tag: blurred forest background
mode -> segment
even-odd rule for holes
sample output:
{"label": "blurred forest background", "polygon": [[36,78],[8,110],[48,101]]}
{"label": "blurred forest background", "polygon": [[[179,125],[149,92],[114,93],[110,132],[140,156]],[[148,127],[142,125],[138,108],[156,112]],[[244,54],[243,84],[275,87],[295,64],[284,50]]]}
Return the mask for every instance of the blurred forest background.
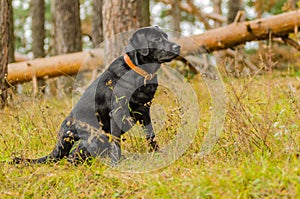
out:
{"label": "blurred forest background", "polygon": [[[296,0],[272,0],[268,1],[260,0],[211,0],[207,1],[193,0],[138,0],[134,1],[120,0],[113,1],[97,0],[73,0],[69,1],[49,0],[8,0],[8,5],[11,6],[9,13],[10,28],[9,51],[8,55],[10,63],[29,60],[31,59],[89,50],[96,47],[104,40],[108,41],[113,35],[140,27],[152,25],[156,25],[179,32],[183,36],[188,36],[203,33],[208,30],[224,26],[233,22],[239,15],[239,21],[246,21],[270,16],[297,9],[300,3]],[[226,50],[215,52],[213,58],[218,66],[229,74],[238,77],[252,74],[258,71],[272,71],[276,69],[297,72],[300,65],[299,52],[295,48],[285,44],[280,38],[266,41],[254,41]],[[63,92],[70,92],[68,88],[62,88],[69,84],[65,78],[59,78],[46,83],[53,86],[46,87],[45,81],[38,79],[39,87],[33,86],[35,95],[40,90],[43,94],[48,87],[47,92],[62,97]],[[106,54],[106,59],[111,60],[120,54],[120,50],[111,50],[112,53]],[[187,76],[192,71],[184,66],[175,67]],[[114,43],[123,43],[128,40],[125,39]],[[297,39],[297,34],[293,37]]]}
{"label": "blurred forest background", "polygon": [[[185,36],[202,33],[206,30],[222,26],[232,22],[239,10],[244,10],[246,14],[246,20],[251,20],[277,14],[296,9],[297,4],[297,0],[272,0],[268,1],[258,0],[249,0],[245,1],[239,0],[210,0],[206,1],[192,0],[142,0],[140,5],[146,12],[141,12],[145,15],[140,18],[142,22],[133,24],[122,30],[124,31],[144,26],[156,25],[180,32]],[[55,52],[55,38],[59,36],[55,35],[55,30],[60,28],[59,23],[55,23],[55,19],[60,17],[60,10],[55,8],[55,0],[12,0],[14,28],[14,40],[16,56],[17,61],[27,58],[32,58],[40,56],[49,56],[61,52]],[[73,52],[83,49],[89,49],[93,47],[93,40],[95,45],[99,44],[103,39],[103,30],[101,21],[102,15],[101,5],[103,4],[103,0],[92,0],[78,1],[72,0],[66,8],[72,16],[67,19],[75,21],[76,17],[80,17],[80,22],[77,24],[69,24],[73,26],[70,32],[79,32],[80,38],[83,38],[79,42],[78,47],[74,47]],[[250,53],[257,49],[258,45],[254,44],[248,44]],[[115,14],[122,16],[122,7],[118,7]],[[35,40],[44,42],[45,45],[35,46]],[[75,44],[76,38],[70,38]],[[44,51],[38,55],[37,50]],[[36,39],[37,35],[41,38]],[[150,13],[147,13],[148,8]],[[67,30],[67,27],[62,28]]]}

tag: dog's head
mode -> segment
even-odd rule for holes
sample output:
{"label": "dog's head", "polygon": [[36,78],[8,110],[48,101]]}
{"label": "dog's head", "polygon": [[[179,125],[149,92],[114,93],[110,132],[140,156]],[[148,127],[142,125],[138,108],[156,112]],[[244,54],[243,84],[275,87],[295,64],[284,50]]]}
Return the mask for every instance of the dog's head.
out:
{"label": "dog's head", "polygon": [[159,28],[160,27],[154,26],[156,27],[147,27],[139,29],[135,32],[133,34],[130,40],[129,46],[135,50],[139,55],[145,57],[145,59],[158,63],[169,62],[180,54],[180,45],[179,45],[168,40],[168,35]]}

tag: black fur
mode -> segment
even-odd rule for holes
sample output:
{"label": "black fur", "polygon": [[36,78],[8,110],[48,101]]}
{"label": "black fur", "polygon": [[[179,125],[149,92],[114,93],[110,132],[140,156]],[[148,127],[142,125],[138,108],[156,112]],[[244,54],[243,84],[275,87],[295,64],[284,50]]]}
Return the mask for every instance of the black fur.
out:
{"label": "black fur", "polygon": [[[145,82],[145,78],[141,76],[131,69],[125,62],[122,55],[112,63],[106,71],[102,74],[88,87],[71,112],[63,122],[58,133],[58,141],[54,149],[51,154],[41,158],[21,160],[17,158],[13,161],[17,163],[24,161],[32,163],[45,163],[51,161],[58,161],[66,156],[70,161],[85,160],[90,157],[109,155],[114,164],[119,160],[121,155],[120,142],[121,135],[127,131],[138,121],[143,125],[147,139],[152,150],[157,150],[158,146],[154,139],[155,135],[151,124],[150,111],[150,105],[156,91],[158,84],[156,76],[150,80]],[[135,64],[149,73],[155,73],[159,68],[161,63],[170,61],[176,57],[180,51],[180,46],[169,41],[166,33],[157,27],[146,27],[138,30],[132,35],[129,44],[126,48],[126,52]]]}

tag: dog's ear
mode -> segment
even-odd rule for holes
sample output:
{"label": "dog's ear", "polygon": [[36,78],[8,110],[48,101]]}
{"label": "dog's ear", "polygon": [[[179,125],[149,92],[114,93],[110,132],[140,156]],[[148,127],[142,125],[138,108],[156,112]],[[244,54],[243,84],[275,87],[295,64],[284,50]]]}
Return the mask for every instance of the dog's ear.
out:
{"label": "dog's ear", "polygon": [[133,35],[130,40],[130,45],[137,51],[141,54],[141,55],[146,56],[149,54],[149,50],[148,41],[146,36],[147,32],[146,29],[141,29],[137,31],[133,34]]}

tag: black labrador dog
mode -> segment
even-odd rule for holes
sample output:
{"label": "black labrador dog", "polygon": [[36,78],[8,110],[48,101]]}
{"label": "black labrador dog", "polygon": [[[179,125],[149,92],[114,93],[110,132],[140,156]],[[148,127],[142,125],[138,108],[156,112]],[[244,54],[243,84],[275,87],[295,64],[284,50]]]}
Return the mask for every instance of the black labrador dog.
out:
{"label": "black labrador dog", "polygon": [[41,158],[35,159],[25,159],[15,158],[14,163],[22,162],[39,163],[55,162],[65,157],[72,162],[83,161],[90,157],[102,156],[107,155],[111,158],[112,163],[117,163],[121,155],[120,141],[121,135],[127,131],[138,121],[143,127],[150,149],[154,150],[158,150],[158,145],[155,141],[155,135],[151,124],[150,111],[150,105],[158,86],[157,77],[155,73],[160,67],[161,63],[170,61],[179,55],[181,46],[168,40],[168,35],[157,27],[147,27],[139,29],[133,33],[128,45],[125,49],[125,54],[113,61],[106,71],[105,71],[88,87],[71,112],[62,123],[58,135],[58,141],[54,149],[51,154]]}

